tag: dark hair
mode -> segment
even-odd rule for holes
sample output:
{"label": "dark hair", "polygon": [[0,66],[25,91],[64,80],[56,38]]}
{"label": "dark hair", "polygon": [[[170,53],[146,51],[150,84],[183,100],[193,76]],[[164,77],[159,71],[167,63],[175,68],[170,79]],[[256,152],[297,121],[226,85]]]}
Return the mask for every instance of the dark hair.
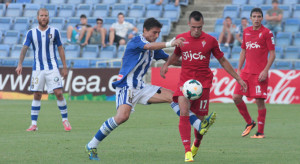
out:
{"label": "dark hair", "polygon": [[279,3],[278,0],[272,0],[272,3],[277,3],[278,4]]}
{"label": "dark hair", "polygon": [[82,18],[87,18],[85,14],[83,14],[79,17]]}
{"label": "dark hair", "polygon": [[242,17],[241,20],[247,20],[247,21],[249,20],[245,17]]}
{"label": "dark hair", "polygon": [[40,8],[37,12],[37,16],[39,16],[39,12],[42,11],[40,10],[47,11],[48,13],[49,16],[49,13],[48,9],[44,8]]}
{"label": "dark hair", "polygon": [[99,18],[97,18],[96,21],[100,21],[103,22],[103,19]]}
{"label": "dark hair", "polygon": [[154,27],[162,28],[163,24],[162,24],[157,20],[155,18],[151,17],[152,18],[149,18],[144,21],[143,29],[146,29],[148,31]]}
{"label": "dark hair", "polygon": [[124,15],[121,11],[120,13],[119,11],[118,16],[120,15],[124,16]]}
{"label": "dark hair", "polygon": [[204,22],[203,14],[202,16],[201,12],[197,11],[193,11],[190,15],[189,17],[189,21],[191,21],[191,18],[193,18],[197,21],[200,21],[202,19]]}
{"label": "dark hair", "polygon": [[252,17],[252,13],[254,12],[258,12],[261,13],[261,14],[263,18],[263,13],[261,9],[259,8],[254,8],[251,10],[250,17]]}
{"label": "dark hair", "polygon": [[228,19],[232,20],[232,18],[228,16],[224,19]]}

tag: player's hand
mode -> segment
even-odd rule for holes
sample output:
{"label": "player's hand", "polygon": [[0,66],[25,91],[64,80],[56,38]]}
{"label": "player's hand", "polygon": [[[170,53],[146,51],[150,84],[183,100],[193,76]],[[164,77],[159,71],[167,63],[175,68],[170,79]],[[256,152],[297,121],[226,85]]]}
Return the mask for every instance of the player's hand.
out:
{"label": "player's hand", "polygon": [[179,47],[183,47],[184,45],[184,43],[182,43],[186,40],[182,37],[181,37],[177,39],[173,41],[172,41],[171,45],[172,47],[176,46]]}
{"label": "player's hand", "polygon": [[241,79],[237,80],[237,82],[241,85],[241,89],[243,92],[247,92],[247,84]]}
{"label": "player's hand", "polygon": [[16,72],[19,76],[22,72],[22,65],[18,64],[18,65],[15,71],[16,71]]}
{"label": "player's hand", "polygon": [[258,79],[259,82],[265,81],[267,79],[268,75],[268,71],[262,71],[259,76]]}
{"label": "player's hand", "polygon": [[165,75],[168,71],[168,66],[165,64],[161,67],[160,72],[161,77],[165,79]]}
{"label": "player's hand", "polygon": [[66,77],[68,73],[67,67],[63,67],[62,71],[61,72],[62,77]]}

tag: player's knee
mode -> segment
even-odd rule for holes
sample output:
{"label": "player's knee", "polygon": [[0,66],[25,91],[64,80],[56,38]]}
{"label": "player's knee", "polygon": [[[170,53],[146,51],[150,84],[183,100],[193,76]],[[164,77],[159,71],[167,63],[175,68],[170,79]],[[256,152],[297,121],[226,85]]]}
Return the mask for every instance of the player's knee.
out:
{"label": "player's knee", "polygon": [[42,94],[41,92],[35,92],[34,95],[34,100],[41,100]]}
{"label": "player's knee", "polygon": [[233,96],[233,100],[235,104],[240,104],[238,103],[242,102],[242,97],[239,95],[234,94]]}
{"label": "player's knee", "polygon": [[118,125],[119,125],[125,122],[129,119],[129,115],[121,115],[120,117],[120,115],[116,117],[115,120]]}

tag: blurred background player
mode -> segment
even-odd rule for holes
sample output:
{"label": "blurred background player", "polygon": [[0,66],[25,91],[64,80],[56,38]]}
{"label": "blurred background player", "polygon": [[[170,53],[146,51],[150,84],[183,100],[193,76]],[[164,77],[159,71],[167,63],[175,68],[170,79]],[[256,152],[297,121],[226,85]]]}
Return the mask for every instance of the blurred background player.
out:
{"label": "blurred background player", "polygon": [[235,34],[234,46],[241,46],[242,42],[244,28],[245,30],[248,26],[248,22],[247,18],[243,17],[241,20],[241,24],[236,27]]}
{"label": "blurred background player", "polygon": [[167,42],[155,42],[161,32],[162,24],[154,18],[149,18],[145,20],[143,27],[143,34],[138,35],[128,42],[122,61],[122,65],[116,82],[113,83],[113,86],[116,90],[116,104],[117,114],[113,117],[110,118],[105,121],[91,141],[86,145],[86,149],[88,152],[90,160],[99,160],[97,153],[97,147],[100,142],[115,129],[120,125],[128,120],[131,113],[137,103],[145,105],[155,103],[166,103],[172,101],[172,91],[158,86],[147,84],[143,81],[143,77],[147,72],[153,60],[167,59],[169,55],[164,52],[162,48],[178,46],[182,46],[184,40],[181,38]]}
{"label": "blurred background player", "polygon": [[222,44],[224,44],[225,47],[230,47],[228,46],[234,42],[234,32],[236,27],[233,23],[232,25],[232,19],[230,17],[226,17],[223,23],[223,28],[221,33],[220,34],[218,42]]}
{"label": "blurred background player", "polygon": [[80,17],[80,24],[75,25],[75,27],[71,26],[68,26],[67,31],[67,43],[69,44],[73,43],[79,44],[83,44],[86,40],[86,35],[88,30],[92,28],[91,25],[87,24],[87,19],[86,15],[82,14]]}
{"label": "blurred background player", "polygon": [[106,47],[105,40],[106,34],[107,32],[105,28],[103,26],[102,28],[103,22],[104,21],[100,18],[97,18],[96,21],[97,25],[96,25],[92,28],[88,28],[88,30],[86,35],[85,42],[82,44],[80,45],[84,46],[90,43],[91,44],[96,44],[103,47]]}
{"label": "blurred background player", "polygon": [[[250,132],[256,125],[256,123],[250,116],[245,103],[242,99],[243,95],[244,95],[250,98],[255,98],[256,103],[258,108],[258,116],[257,120],[258,124],[258,128],[257,133],[250,138],[264,138],[264,129],[266,114],[266,109],[264,100],[267,98],[268,78],[268,72],[272,64],[275,59],[275,45],[274,38],[272,32],[261,24],[263,17],[263,11],[259,8],[254,8],[251,12],[250,19],[253,25],[249,27],[244,30],[243,38],[243,42],[241,46],[242,49],[240,55],[239,63],[237,71],[240,76],[247,84],[248,88],[247,92],[241,92],[241,86],[237,82],[234,90],[233,99],[240,113],[243,117],[247,124],[245,129],[241,136],[246,137]],[[246,59],[245,68],[241,69],[245,61]],[[269,60],[268,57],[268,53],[270,53]]]}
{"label": "blurred background player", "polygon": [[[216,39],[202,31],[204,23],[203,15],[198,11],[194,11],[190,14],[188,24],[191,31],[177,35],[177,38],[185,38],[184,46],[180,47],[176,47],[173,54],[163,66],[161,69],[161,76],[164,78],[170,64],[177,63],[182,57],[182,62],[180,78],[177,88],[173,96],[174,103],[179,103],[180,113],[179,130],[185,150],[185,162],[190,162],[194,161],[193,158],[197,152],[204,134],[213,123],[216,117],[216,113],[212,112],[209,117],[205,118],[208,114],[209,106],[209,98],[210,88],[212,85],[213,74],[209,67],[211,52],[218,60],[223,68],[243,86],[243,90],[248,89],[245,83],[234,70],[232,66],[224,56],[223,52],[220,51],[218,43]],[[199,99],[191,101],[184,97],[181,89],[185,81],[189,80],[191,79],[195,79],[202,83],[203,89],[202,95]],[[189,116],[189,110],[196,114],[199,119],[202,120],[201,124],[205,131],[200,133],[196,130],[194,130],[195,140],[191,148],[190,146],[191,134],[190,121],[192,121]]]}
{"label": "blurred background player", "polygon": [[266,20],[267,22],[266,27],[274,33],[275,36],[277,33],[282,31],[281,24],[283,17],[283,9],[282,11],[279,7],[278,9],[278,0],[272,0],[272,4],[273,8],[268,10],[266,16]]}
{"label": "blurred background player", "polygon": [[[109,39],[109,44],[112,45],[115,43],[118,45],[124,45],[126,44],[126,40],[128,40],[132,38],[137,34],[138,30],[134,25],[124,20],[124,15],[123,13],[119,13],[118,16],[118,21],[112,24],[110,28]],[[127,34],[129,30],[132,30],[132,32],[127,35]]]}
{"label": "blurred background player", "polygon": [[63,96],[62,87],[63,87],[62,82],[61,76],[59,72],[56,54],[55,53],[55,45],[57,46],[61,61],[63,62],[62,76],[67,76],[67,68],[65,59],[65,55],[60,36],[60,32],[55,27],[48,26],[49,20],[49,13],[47,9],[43,8],[38,10],[37,15],[39,26],[28,31],[20,54],[20,57],[16,71],[19,76],[22,72],[22,63],[24,59],[29,46],[32,45],[34,52],[34,63],[32,71],[30,90],[34,92],[34,98],[32,102],[31,113],[31,118],[32,122],[30,126],[26,131],[34,131],[38,130],[37,123],[38,115],[40,111],[42,92],[46,83],[48,93],[54,93],[57,98],[57,104],[59,109],[61,113],[63,125],[66,131],[71,131],[71,126],[68,120],[67,106],[66,101]]}

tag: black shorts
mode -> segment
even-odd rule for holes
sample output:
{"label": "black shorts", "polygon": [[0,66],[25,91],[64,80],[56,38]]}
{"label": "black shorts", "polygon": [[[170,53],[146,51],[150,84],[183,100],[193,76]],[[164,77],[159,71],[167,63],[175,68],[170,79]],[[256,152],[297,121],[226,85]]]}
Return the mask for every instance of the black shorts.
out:
{"label": "black shorts", "polygon": [[115,41],[118,45],[119,43],[119,41],[123,39],[126,41],[126,39],[120,36],[115,34],[114,43]]}

